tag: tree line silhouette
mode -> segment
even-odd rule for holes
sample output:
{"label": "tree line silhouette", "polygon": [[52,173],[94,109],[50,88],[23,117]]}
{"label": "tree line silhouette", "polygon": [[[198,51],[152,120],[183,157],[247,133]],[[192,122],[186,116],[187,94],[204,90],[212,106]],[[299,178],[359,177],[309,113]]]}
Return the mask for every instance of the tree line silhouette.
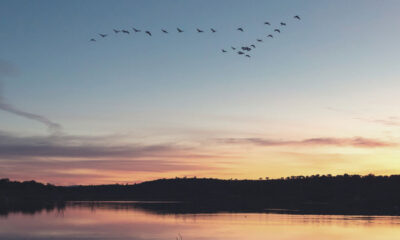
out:
{"label": "tree line silhouette", "polygon": [[12,181],[5,179],[0,179],[0,213],[9,210],[16,210],[22,205],[28,209],[28,205],[53,207],[64,206],[65,201],[119,201],[123,200],[158,201],[168,201],[179,202],[179,204],[143,204],[139,207],[158,212],[172,213],[234,211],[270,211],[274,209],[285,209],[302,213],[330,213],[353,214],[378,214],[400,215],[400,175],[383,176],[365,175],[332,175],[294,176],[280,179],[242,180],[224,180],[208,178],[186,178],[162,179],[135,184],[124,184],[77,186],[61,186],[47,185],[33,181],[21,182]]}

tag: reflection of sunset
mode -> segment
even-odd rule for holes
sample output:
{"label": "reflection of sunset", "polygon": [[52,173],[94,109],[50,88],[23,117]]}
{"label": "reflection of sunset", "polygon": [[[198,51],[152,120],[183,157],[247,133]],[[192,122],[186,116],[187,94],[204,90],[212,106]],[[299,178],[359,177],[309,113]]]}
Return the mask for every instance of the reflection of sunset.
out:
{"label": "reflection of sunset", "polygon": [[6,218],[0,218],[0,237],[7,240],[7,236],[17,236],[12,239],[24,239],[28,237],[34,239],[115,239],[163,239],[167,240],[174,239],[179,232],[186,239],[235,239],[239,240],[248,239],[252,240],[271,239],[292,240],[325,239],[329,240],[346,239],[350,240],[359,239],[371,240],[375,239],[390,240],[395,239],[400,233],[399,225],[400,221],[398,217],[385,217],[317,215],[258,214],[254,213],[245,213],[235,214],[231,213],[205,214],[156,215],[137,209],[114,209],[105,206],[92,208],[82,207],[68,207],[62,214],[54,211],[37,214],[33,216],[18,214],[11,214]]}

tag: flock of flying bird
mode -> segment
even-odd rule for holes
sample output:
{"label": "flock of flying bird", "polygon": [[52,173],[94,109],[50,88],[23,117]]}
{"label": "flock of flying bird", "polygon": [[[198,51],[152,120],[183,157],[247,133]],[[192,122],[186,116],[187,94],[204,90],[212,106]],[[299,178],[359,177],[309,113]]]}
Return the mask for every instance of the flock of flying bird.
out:
{"label": "flock of flying bird", "polygon": [[[231,49],[236,52],[237,50],[237,54],[250,58],[252,56],[251,55],[247,53],[256,48],[256,44],[250,44],[249,46],[235,47],[232,46]],[[130,34],[132,31],[130,31],[123,29],[120,30],[116,29],[112,29],[115,34],[123,33],[121,34]],[[272,32],[279,34],[282,32],[279,28],[275,28]],[[142,30],[132,27],[134,33],[138,33],[142,32]],[[149,37],[153,36],[151,32],[145,29],[144,33],[148,35]],[[98,35],[102,38],[104,38],[108,36],[108,34],[104,34],[100,33]],[[197,28],[196,29],[197,33],[204,33],[205,31],[201,29]],[[176,30],[178,33],[182,33],[185,31],[178,27]],[[169,33],[166,29],[161,29],[161,33],[167,34]],[[299,20],[301,20],[300,15],[296,15],[292,18]],[[215,33],[218,31],[213,28],[209,28],[211,33]],[[286,22],[280,22],[280,27],[284,27],[286,26]],[[242,32],[246,31],[241,27],[240,27],[235,30]],[[268,33],[267,38],[274,38],[274,34],[269,34]],[[258,43],[263,42],[262,38],[255,39]],[[270,22],[266,21],[264,25],[272,26]],[[92,42],[96,42],[96,38],[92,38],[88,41]],[[222,53],[226,53],[229,52],[225,49],[221,49]]]}

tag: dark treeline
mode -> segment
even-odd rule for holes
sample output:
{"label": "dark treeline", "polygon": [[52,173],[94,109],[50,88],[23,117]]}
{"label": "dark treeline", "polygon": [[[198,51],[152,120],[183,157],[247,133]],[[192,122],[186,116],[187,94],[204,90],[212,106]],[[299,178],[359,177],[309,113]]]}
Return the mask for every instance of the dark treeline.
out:
{"label": "dark treeline", "polygon": [[21,212],[26,213],[33,214],[39,211],[46,210],[52,210],[55,208],[60,208],[64,206],[64,195],[61,188],[53,185],[46,185],[32,181],[19,182],[15,181],[10,181],[7,179],[0,179],[0,215],[4,215],[10,212]]}
{"label": "dark treeline", "polygon": [[400,175],[384,176],[377,176],[371,175],[363,176],[346,174],[337,176],[325,176],[316,175],[307,177],[301,176],[268,180],[229,180],[190,178],[163,179],[130,185],[119,185],[73,186],[65,187],[41,184],[33,181],[27,182],[13,182],[6,179],[0,180],[0,209],[17,208],[19,204],[28,202],[37,203],[46,203],[50,206],[62,205],[62,201],[136,200],[159,201],[178,201],[183,203],[177,204],[143,204],[142,208],[150,208],[155,211],[162,212],[204,212],[227,211],[265,211],[269,209],[282,209],[295,210],[301,213],[326,213],[355,214],[400,214]]}

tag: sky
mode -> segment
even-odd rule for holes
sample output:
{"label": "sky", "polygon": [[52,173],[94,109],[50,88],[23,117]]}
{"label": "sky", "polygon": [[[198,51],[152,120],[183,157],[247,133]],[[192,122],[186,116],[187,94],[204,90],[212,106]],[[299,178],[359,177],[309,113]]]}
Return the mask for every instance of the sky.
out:
{"label": "sky", "polygon": [[[0,7],[0,176],[17,180],[34,180],[62,185],[139,182],[153,179],[188,176],[243,179],[276,178],[294,175],[329,174],[400,174],[400,110],[398,106],[400,85],[400,0],[337,0],[273,0],[269,1],[213,0],[85,1],[36,1],[2,0]],[[256,48],[249,52],[251,59],[238,55],[230,46],[241,47],[255,42]],[[112,29],[127,29],[131,34],[114,33]],[[133,33],[132,27],[142,29],[141,33]],[[147,30],[153,33],[151,37],[143,34]],[[204,29],[205,33],[197,33],[196,28]],[[176,27],[183,29],[184,33],[177,33]],[[102,39],[98,33],[109,34]],[[161,29],[169,30],[168,34],[161,33]],[[210,33],[210,28],[216,29],[217,33]],[[282,33],[272,32],[278,27]],[[298,14],[302,20],[293,19]],[[245,32],[236,31],[241,26]]]}

